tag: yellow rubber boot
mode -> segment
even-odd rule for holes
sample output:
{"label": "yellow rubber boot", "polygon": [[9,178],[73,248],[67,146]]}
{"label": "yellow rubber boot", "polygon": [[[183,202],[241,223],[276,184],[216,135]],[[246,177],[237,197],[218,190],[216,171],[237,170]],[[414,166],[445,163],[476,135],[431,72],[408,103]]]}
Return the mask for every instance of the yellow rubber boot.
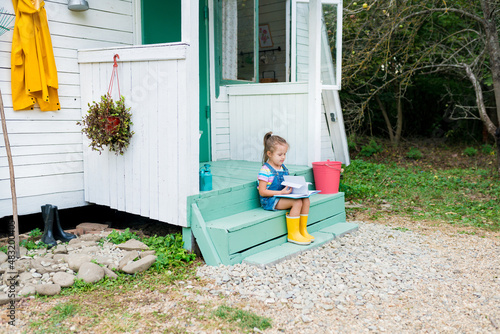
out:
{"label": "yellow rubber boot", "polygon": [[309,239],[301,235],[299,231],[300,217],[292,217],[286,216],[286,220],[288,233],[288,242],[289,242],[301,245],[308,245],[311,243]]}
{"label": "yellow rubber boot", "polygon": [[306,214],[301,214],[300,216],[299,231],[301,235],[308,239],[312,242],[314,242],[315,238],[314,236],[310,235],[307,231],[307,227],[308,215]]}

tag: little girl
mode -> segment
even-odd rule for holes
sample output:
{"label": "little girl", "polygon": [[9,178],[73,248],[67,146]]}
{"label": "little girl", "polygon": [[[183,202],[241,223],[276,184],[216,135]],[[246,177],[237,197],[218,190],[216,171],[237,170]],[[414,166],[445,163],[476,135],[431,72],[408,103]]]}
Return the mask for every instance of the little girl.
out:
{"label": "little girl", "polygon": [[292,188],[283,186],[284,176],[289,174],[288,170],[283,163],[289,146],[285,139],[269,132],[264,135],[263,165],[258,174],[260,202],[262,207],[267,210],[285,210],[290,209],[289,213],[286,217],[287,228],[288,232],[288,241],[296,244],[307,245],[314,241],[315,238],[307,232],[307,222],[310,205],[310,198],[301,198],[297,199],[274,197],[274,195],[284,195],[292,193]]}

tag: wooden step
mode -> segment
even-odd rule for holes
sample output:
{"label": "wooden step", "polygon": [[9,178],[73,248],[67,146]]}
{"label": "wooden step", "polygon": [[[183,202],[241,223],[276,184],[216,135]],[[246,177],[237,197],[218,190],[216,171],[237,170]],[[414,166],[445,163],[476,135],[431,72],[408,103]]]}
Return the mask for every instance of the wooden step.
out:
{"label": "wooden step", "polygon": [[[282,210],[278,211],[266,211],[260,207],[206,222],[206,228],[221,259],[222,263],[227,264],[239,263],[243,258],[261,251],[287,242],[286,212]],[[308,231],[314,232],[340,222],[345,222],[344,199],[343,193],[327,195],[315,195],[311,197],[311,207],[308,222]]]}
{"label": "wooden step", "polygon": [[344,222],[345,223],[338,223],[315,232],[311,233],[315,238],[314,242],[306,246],[298,245],[288,242],[268,249],[247,257],[242,260],[243,263],[255,265],[264,268],[275,264],[297,255],[305,251],[319,247],[332,240],[339,238],[344,235],[355,231],[359,228],[357,224]]}
{"label": "wooden step", "polygon": [[[252,260],[251,256],[281,246],[288,249],[285,211],[267,211],[261,208],[257,188],[257,177],[260,164],[255,162],[233,161],[218,161],[211,163],[214,187],[212,191],[201,192],[188,198],[188,210],[187,214],[189,225],[182,230],[186,248],[191,249],[195,237],[204,259],[208,265],[231,264],[241,263],[245,258],[258,264],[258,260]],[[308,222],[308,233],[315,233],[321,231],[315,246],[328,241],[339,232],[333,227],[346,222],[343,192],[329,195],[321,194],[311,196],[311,206]],[[303,175],[308,182],[314,182],[312,168],[305,166],[287,166],[291,175]],[[279,255],[283,252],[280,248]]]}

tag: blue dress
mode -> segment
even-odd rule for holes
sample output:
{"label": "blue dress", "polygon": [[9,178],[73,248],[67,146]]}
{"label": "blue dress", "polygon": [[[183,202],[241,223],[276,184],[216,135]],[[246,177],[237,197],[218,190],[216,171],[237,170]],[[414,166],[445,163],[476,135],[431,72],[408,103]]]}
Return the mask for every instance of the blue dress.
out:
{"label": "blue dress", "polygon": [[[283,171],[277,171],[270,165],[266,161],[265,166],[269,168],[274,177],[273,181],[269,187],[267,187],[268,190],[279,191],[286,187],[281,184],[284,180],[284,175],[289,175],[289,171],[284,164],[282,165]],[[266,210],[274,211],[278,209],[275,208],[280,198],[272,196],[270,197],[263,197],[259,195],[260,199],[261,206]]]}

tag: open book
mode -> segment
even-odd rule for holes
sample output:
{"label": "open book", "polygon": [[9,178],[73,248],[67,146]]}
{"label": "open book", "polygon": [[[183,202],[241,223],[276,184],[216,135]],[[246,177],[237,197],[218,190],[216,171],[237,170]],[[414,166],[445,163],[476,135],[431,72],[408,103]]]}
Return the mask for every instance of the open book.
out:
{"label": "open book", "polygon": [[308,185],[312,183],[306,182],[304,176],[295,176],[285,175],[282,185],[291,187],[293,191],[289,194],[285,195],[275,195],[275,197],[292,198],[306,198],[311,196],[320,192],[319,190],[312,191],[308,190]]}

